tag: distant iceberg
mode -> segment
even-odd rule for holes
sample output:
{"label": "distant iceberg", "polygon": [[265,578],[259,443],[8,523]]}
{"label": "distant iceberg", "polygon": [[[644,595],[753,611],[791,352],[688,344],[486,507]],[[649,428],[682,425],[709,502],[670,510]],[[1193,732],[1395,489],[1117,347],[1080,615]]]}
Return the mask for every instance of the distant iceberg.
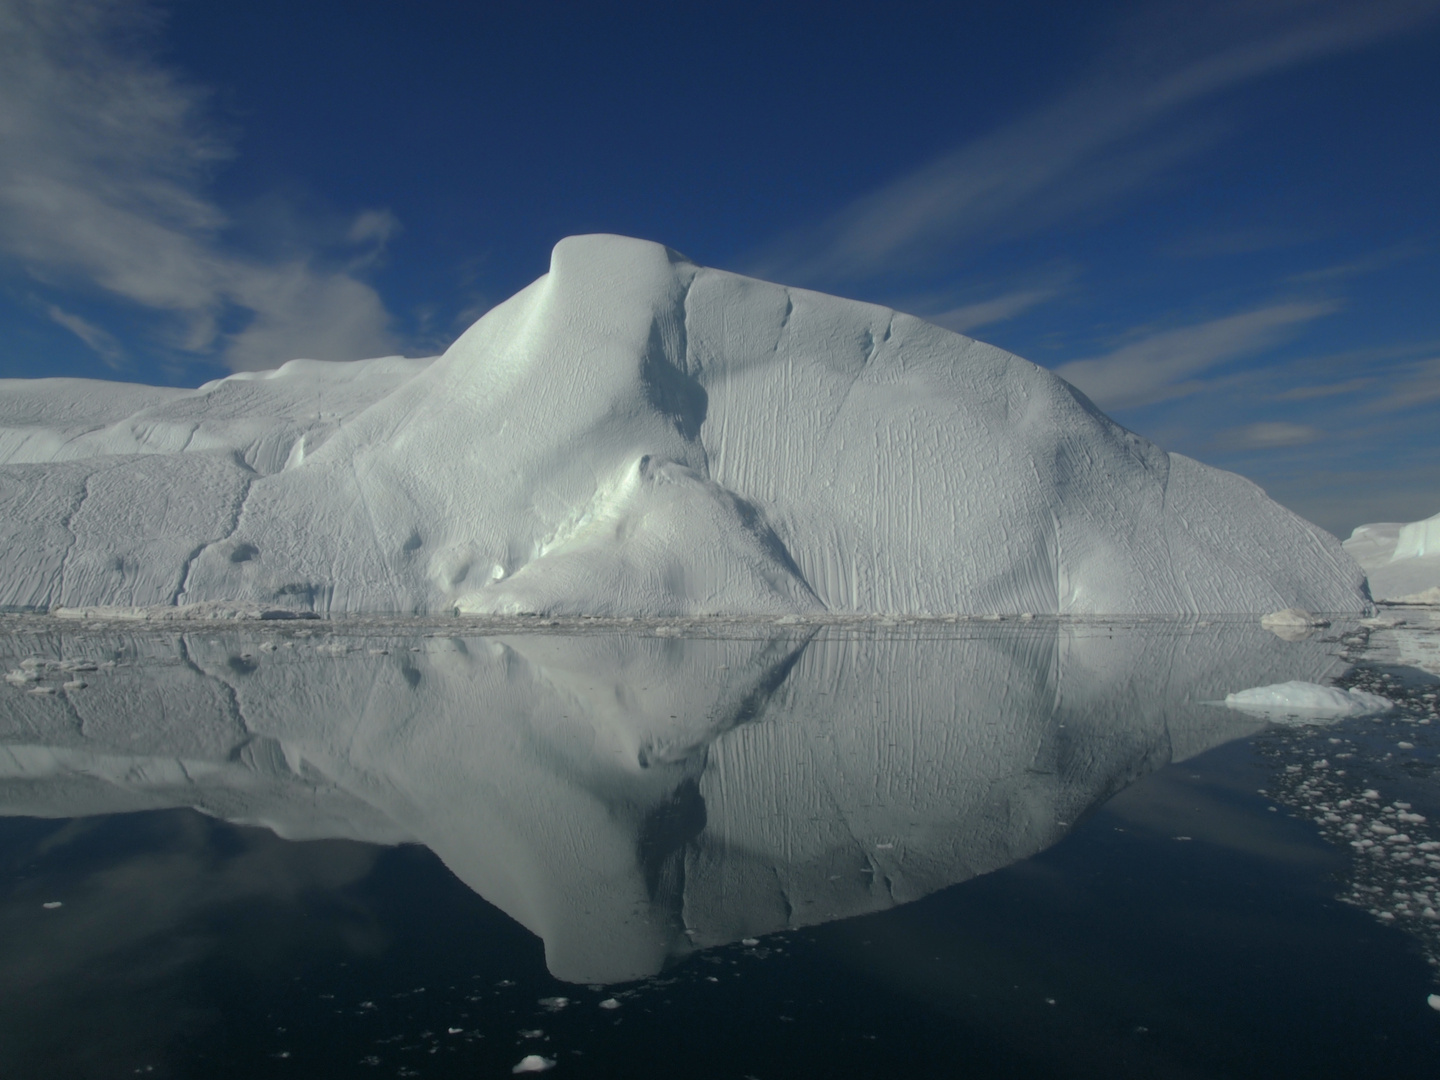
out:
{"label": "distant iceberg", "polygon": [[663,246],[610,235],[562,240],[546,275],[486,315],[436,360],[381,359],[345,364],[294,361],[270,373],[237,375],[188,391],[68,379],[0,382],[0,609],[235,602],[331,614],[362,612],[633,615],[1030,612],[1043,614],[1361,612],[1369,603],[1361,570],[1333,537],[1270,501],[1253,483],[1161,449],[1112,422],[1070,384],[1022,359],[892,310],[702,268]]}
{"label": "distant iceberg", "polygon": [[1410,523],[1374,523],[1357,527],[1343,545],[1367,573],[1371,593],[1375,599],[1440,604],[1440,513],[1430,518]]}

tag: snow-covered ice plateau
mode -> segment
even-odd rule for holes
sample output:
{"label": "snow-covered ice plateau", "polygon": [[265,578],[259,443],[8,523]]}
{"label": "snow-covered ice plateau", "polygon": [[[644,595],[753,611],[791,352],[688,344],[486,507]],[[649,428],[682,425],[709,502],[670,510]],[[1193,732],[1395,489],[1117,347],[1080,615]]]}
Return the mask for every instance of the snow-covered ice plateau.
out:
{"label": "snow-covered ice plateau", "polygon": [[1343,545],[1367,573],[1371,592],[1375,599],[1417,604],[1440,604],[1440,513],[1427,519],[1410,523],[1374,523],[1357,527]]}
{"label": "snow-covered ice plateau", "polygon": [[661,245],[612,236],[578,236],[556,245],[548,273],[483,317],[438,358],[327,363],[303,360],[182,390],[68,379],[0,381],[0,610],[236,603],[311,612],[643,615],[1023,612],[1047,614],[1362,612],[1369,603],[1361,570],[1333,537],[1272,502],[1251,482],[1163,450],[1117,425],[1061,378],[1005,352],[888,309],[702,268]]}

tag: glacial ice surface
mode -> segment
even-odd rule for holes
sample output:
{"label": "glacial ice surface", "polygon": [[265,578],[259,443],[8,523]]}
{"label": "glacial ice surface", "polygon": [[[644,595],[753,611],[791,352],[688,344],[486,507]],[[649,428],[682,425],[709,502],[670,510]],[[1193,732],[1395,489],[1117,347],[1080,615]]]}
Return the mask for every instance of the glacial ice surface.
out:
{"label": "glacial ice surface", "polygon": [[587,235],[558,243],[547,274],[484,316],[436,360],[389,358],[341,364],[301,360],[183,390],[68,379],[0,382],[0,610],[242,603],[323,613],[521,613],[619,615],[1026,612],[1042,614],[1360,612],[1367,604],[1360,570],[1332,536],[1276,505],[1253,483],[1161,449],[1114,423],[1064,380],[1018,357],[892,310],[700,267],[658,243]]}
{"label": "glacial ice surface", "polygon": [[1440,513],[1430,518],[1410,523],[1374,523],[1357,527],[1343,545],[1366,572],[1374,599],[1427,604],[1440,604]]}

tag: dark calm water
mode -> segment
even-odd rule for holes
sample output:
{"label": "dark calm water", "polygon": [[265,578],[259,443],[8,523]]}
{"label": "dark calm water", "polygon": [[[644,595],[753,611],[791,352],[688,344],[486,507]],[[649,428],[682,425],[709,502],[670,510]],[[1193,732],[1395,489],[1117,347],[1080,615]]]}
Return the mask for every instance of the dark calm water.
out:
{"label": "dark calm water", "polygon": [[[10,679],[0,692],[0,1077],[503,1077],[532,1054],[567,1076],[856,1076],[1433,1077],[1440,1057],[1437,890],[1440,850],[1435,673],[1376,650],[1354,626],[1288,643],[1249,625],[1140,622],[1077,626],[1035,623],[744,629],[704,637],[647,631],[511,635],[299,627],[147,633],[23,624],[0,641]],[[1313,727],[1278,725],[1208,704],[1248,685],[1339,678],[1400,700],[1396,716]]]}

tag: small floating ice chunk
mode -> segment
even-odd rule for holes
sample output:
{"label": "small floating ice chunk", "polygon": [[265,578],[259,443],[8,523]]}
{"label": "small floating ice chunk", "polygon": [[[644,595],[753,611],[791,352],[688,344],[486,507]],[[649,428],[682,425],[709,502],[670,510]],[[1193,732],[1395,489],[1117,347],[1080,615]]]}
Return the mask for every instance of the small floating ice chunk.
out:
{"label": "small floating ice chunk", "polygon": [[538,1003],[547,1010],[553,1012],[557,1012],[567,1007],[570,1001],[567,997],[559,996],[549,997],[539,999]]}
{"label": "small floating ice chunk", "polygon": [[1393,702],[1381,696],[1355,689],[1343,690],[1303,681],[1291,681],[1246,690],[1227,695],[1225,705],[1236,710],[1273,719],[1293,717],[1306,721],[1384,714],[1394,708]]}
{"label": "small floating ice chunk", "polygon": [[617,998],[611,997],[599,1002],[599,1008],[609,1010],[620,1009],[621,1005]]}
{"label": "small floating ice chunk", "polygon": [[532,1054],[526,1056],[512,1068],[512,1073],[517,1074],[547,1071],[555,1066],[556,1061]]}
{"label": "small floating ice chunk", "polygon": [[751,937],[742,938],[741,945],[748,947],[753,947],[758,945],[759,943],[758,939]]}
{"label": "small floating ice chunk", "polygon": [[1440,1012],[1440,994],[1430,994],[1427,998],[1427,1004],[1433,1009]]}
{"label": "small floating ice chunk", "polygon": [[1327,621],[1299,608],[1288,608],[1283,610],[1269,613],[1261,618],[1261,626],[1285,640],[1302,640],[1310,635],[1315,629],[1330,625]]}
{"label": "small floating ice chunk", "polygon": [[54,910],[63,906],[63,902],[59,901],[52,901],[50,902],[46,902],[42,904],[43,909],[48,910]]}

